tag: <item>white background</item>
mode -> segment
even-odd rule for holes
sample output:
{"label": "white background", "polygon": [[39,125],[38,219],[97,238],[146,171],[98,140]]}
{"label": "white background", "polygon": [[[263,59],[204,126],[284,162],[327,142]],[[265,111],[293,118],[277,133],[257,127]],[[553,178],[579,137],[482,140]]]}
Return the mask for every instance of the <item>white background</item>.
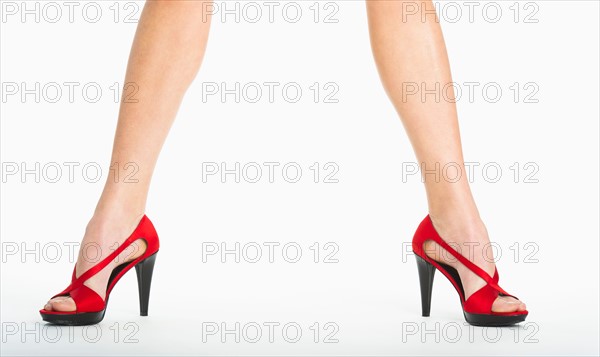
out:
{"label": "white background", "polygon": [[[424,191],[417,174],[403,178],[403,167],[415,161],[407,137],[378,80],[369,45],[364,1],[335,1],[337,23],[324,23],[328,11],[320,4],[320,19],[316,24],[310,9],[314,2],[296,2],[303,9],[301,20],[291,24],[277,10],[273,23],[214,18],[206,58],[196,81],[191,86],[159,160],[146,212],[155,223],[163,244],[156,263],[149,317],[139,318],[135,274],[128,274],[113,292],[105,321],[93,328],[57,328],[43,325],[37,310],[69,281],[73,263],[64,242],[79,242],[105,181],[87,182],[80,168],[87,163],[99,163],[106,174],[118,108],[109,86],[122,83],[135,23],[124,23],[124,15],[136,9],[119,2],[120,18],[115,24],[112,1],[96,1],[103,10],[100,22],[85,21],[80,11],[85,2],[79,4],[72,23],[65,14],[56,24],[47,21],[53,13],[43,14],[38,24],[31,15],[23,23],[19,14],[1,19],[1,158],[3,179],[1,192],[2,263],[1,284],[2,355],[598,355],[598,3],[594,1],[503,2],[494,3],[503,10],[497,23],[481,15],[484,3],[479,3],[470,22],[464,2],[454,2],[464,13],[455,23],[442,18],[455,83],[479,82],[472,101],[465,95],[457,101],[467,162],[477,162],[473,190],[493,241],[498,243],[501,256],[498,262],[502,287],[525,300],[531,313],[520,328],[478,328],[465,326],[456,292],[441,275],[436,278],[431,317],[422,319],[415,259],[407,253],[414,229],[427,212]],[[228,95],[224,103],[216,95],[203,102],[203,83],[298,82],[304,91],[299,103],[288,103],[276,92],[274,104],[265,99],[253,104]],[[223,184],[217,175],[202,181],[202,163],[297,162],[304,172],[298,183],[287,183],[278,170],[272,184],[265,173],[257,184],[243,179],[237,184],[231,174]],[[223,264],[217,255],[202,260],[202,245],[279,242],[273,262],[268,261],[266,247],[259,262],[251,263],[243,258],[237,264],[231,254]],[[7,83],[24,84],[78,82],[73,104],[65,94],[56,104],[43,95],[37,104],[34,96],[7,95]],[[54,175],[7,175],[6,167],[56,163],[64,168],[58,183],[49,182]],[[219,333],[203,340],[202,326],[212,322],[232,329],[262,325],[262,339],[250,344],[257,330],[245,329],[238,343],[233,336]],[[311,84],[333,82],[339,86],[338,102],[314,104]],[[309,166],[336,163],[338,183],[325,183],[323,170],[316,184]],[[84,83],[98,83],[104,90],[98,103],[89,103],[80,94]],[[280,248],[291,241],[303,248],[299,263],[287,263]],[[294,344],[282,337],[282,325],[297,322],[303,336]],[[495,104],[481,94],[484,83],[498,83],[503,94]],[[327,241],[338,247],[337,263],[323,263]],[[533,97],[538,103],[524,103],[531,90],[523,87],[531,81],[539,90]],[[492,182],[496,175],[491,168],[485,176],[481,169],[486,163],[503,169],[497,182]],[[75,170],[74,182],[70,182],[65,161],[81,164]],[[267,322],[280,323],[269,343]],[[516,81],[521,88],[516,104],[511,87]],[[310,247],[317,241],[320,245],[319,263]],[[324,338],[338,326],[333,336],[337,343],[324,343]],[[315,322],[319,323],[318,343],[314,341]],[[521,9],[516,22],[511,6]],[[514,162],[521,168],[515,182]],[[52,247],[61,246],[59,259]]]}

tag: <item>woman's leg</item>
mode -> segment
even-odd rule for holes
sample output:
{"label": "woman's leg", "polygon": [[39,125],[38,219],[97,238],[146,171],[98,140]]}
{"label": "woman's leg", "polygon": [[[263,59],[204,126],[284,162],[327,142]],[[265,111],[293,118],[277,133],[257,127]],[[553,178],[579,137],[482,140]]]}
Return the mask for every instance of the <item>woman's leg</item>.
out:
{"label": "woman's leg", "polygon": [[[207,1],[148,0],[141,16],[129,59],[125,83],[133,83],[139,89],[132,100],[122,100],[110,167],[118,166],[122,171],[127,163],[133,163],[139,170],[135,176],[137,183],[124,183],[122,177],[109,176],[94,214],[87,226],[81,248],[91,244],[101,247],[102,257],[92,261],[83,255],[84,249],[80,249],[80,254],[76,267],[78,276],[109,254],[132,233],[143,215],[151,178],[158,156],[185,92],[197,73],[205,51],[210,25],[210,16],[203,13],[207,8]],[[85,283],[103,298],[110,273],[116,265],[141,255],[145,247],[141,241],[139,246],[127,250],[110,265]],[[45,305],[46,310],[75,311],[75,303],[70,297],[57,297]]]}
{"label": "woman's leg", "polygon": [[[421,93],[426,89],[443,88],[452,81],[445,45],[440,26],[434,13],[435,7],[431,1],[367,0],[367,8],[372,47],[376,63],[384,86],[402,120],[419,162],[428,170],[438,169],[446,164],[457,163],[465,173],[456,108],[452,98],[442,97],[438,101],[432,93],[422,98]],[[482,249],[489,241],[486,229],[480,217],[469,187],[467,177],[463,174],[461,180],[452,183],[445,179],[436,180],[435,175],[424,175],[430,216],[436,229],[448,243],[458,244],[461,252],[490,275],[494,274],[494,264],[484,258]],[[449,254],[440,254],[441,248],[431,241],[432,246],[426,247],[429,256],[439,261],[446,261],[458,270],[465,289],[466,298],[485,285],[484,281],[457,261],[448,259]],[[525,310],[525,304],[511,297],[499,297],[492,306],[493,311],[502,312]],[[414,90],[413,84],[419,87],[417,95],[406,95],[407,88]]]}

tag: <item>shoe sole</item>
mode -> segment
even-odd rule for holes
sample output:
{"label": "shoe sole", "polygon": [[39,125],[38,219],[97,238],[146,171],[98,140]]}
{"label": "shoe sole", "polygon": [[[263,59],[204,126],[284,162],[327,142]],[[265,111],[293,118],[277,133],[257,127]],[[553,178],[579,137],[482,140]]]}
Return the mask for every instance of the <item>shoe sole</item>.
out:
{"label": "shoe sole", "polygon": [[47,322],[53,324],[57,325],[74,326],[79,326],[96,324],[102,321],[104,317],[106,309],[98,312],[77,313],[67,314],[47,314],[41,313],[42,319]]}

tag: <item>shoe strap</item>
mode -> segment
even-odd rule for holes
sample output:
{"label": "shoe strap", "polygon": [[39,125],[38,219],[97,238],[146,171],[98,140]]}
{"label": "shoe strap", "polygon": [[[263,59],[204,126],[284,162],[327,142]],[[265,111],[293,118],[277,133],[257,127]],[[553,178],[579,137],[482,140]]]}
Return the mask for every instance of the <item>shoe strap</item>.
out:
{"label": "shoe strap", "polygon": [[[473,263],[453,248],[441,238],[435,229],[432,230],[436,233],[433,240],[437,243],[444,249],[454,256],[456,259],[481,278],[489,285],[500,293],[507,296],[513,296],[509,294],[497,284],[498,280],[493,278],[486,272],[482,269]],[[431,223],[432,229],[434,225]]]}
{"label": "shoe strap", "polygon": [[[81,275],[77,279],[76,277],[75,268],[74,270],[71,283],[60,295],[73,290],[81,286],[90,278],[98,273],[103,269],[110,264],[111,261],[117,258],[119,254],[120,254],[134,242],[139,239],[145,239],[137,235],[137,228],[127,239],[124,243],[120,245],[117,249],[108,256],[88,270]],[[147,219],[145,215],[141,220]],[[132,261],[135,262],[136,260]]]}

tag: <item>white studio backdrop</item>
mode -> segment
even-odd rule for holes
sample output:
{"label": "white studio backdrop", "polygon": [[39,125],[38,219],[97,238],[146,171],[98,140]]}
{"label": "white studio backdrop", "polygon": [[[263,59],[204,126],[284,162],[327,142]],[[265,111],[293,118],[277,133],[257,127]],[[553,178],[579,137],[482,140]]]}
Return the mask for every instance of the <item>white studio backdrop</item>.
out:
{"label": "white studio backdrop", "polygon": [[1,290],[2,355],[484,355],[598,355],[598,178],[599,146],[598,80],[599,4],[595,1],[551,1],[437,2],[458,93],[458,104],[465,155],[473,170],[470,177],[479,208],[493,240],[503,286],[527,302],[530,313],[526,323],[510,328],[481,328],[465,325],[454,289],[439,275],[435,283],[431,318],[421,318],[418,277],[409,242],[427,207],[413,152],[404,130],[381,86],[370,50],[364,1],[218,2],[203,67],[187,94],[158,163],[146,211],[161,236],[148,317],[139,317],[135,277],[129,273],[114,291],[105,320],[95,327],[62,328],[45,325],[37,313],[48,298],[68,284],[79,242],[99,196],[106,176],[128,53],[143,1],[1,1],[1,231],[2,249]]}

